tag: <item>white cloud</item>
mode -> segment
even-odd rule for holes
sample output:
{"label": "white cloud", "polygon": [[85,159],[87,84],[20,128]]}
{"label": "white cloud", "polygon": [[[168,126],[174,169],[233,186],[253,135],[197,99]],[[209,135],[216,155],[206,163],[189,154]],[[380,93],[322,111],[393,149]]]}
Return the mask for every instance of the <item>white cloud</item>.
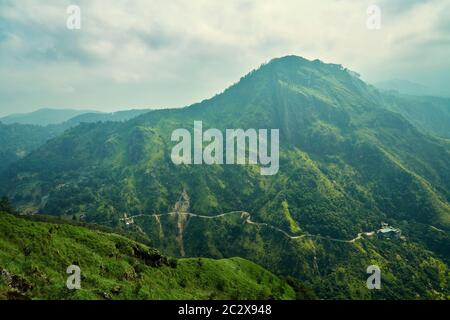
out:
{"label": "white cloud", "polygon": [[[450,3],[446,0],[423,1],[371,1],[333,0],[324,1],[274,0],[230,0],[226,1],[196,0],[176,0],[165,2],[157,0],[111,1],[102,0],[54,1],[24,0],[20,1],[0,1],[0,113],[8,113],[13,109],[34,109],[45,106],[114,109],[125,107],[182,106],[208,97],[222,90],[252,69],[274,57],[292,54],[342,64],[361,73],[364,78],[371,80],[393,77],[405,77],[421,83],[419,76],[433,85],[433,78],[440,79],[450,73],[449,46],[450,28],[443,13],[450,9]],[[378,32],[366,29],[366,8],[374,2],[382,9],[382,28]],[[75,31],[66,30],[66,9],[69,4],[78,4],[82,11],[82,29]]]}

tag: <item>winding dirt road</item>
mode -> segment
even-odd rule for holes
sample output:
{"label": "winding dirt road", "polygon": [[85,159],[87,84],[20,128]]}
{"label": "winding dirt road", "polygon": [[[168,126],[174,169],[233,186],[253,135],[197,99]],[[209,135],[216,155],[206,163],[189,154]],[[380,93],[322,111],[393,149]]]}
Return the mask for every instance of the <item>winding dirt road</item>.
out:
{"label": "winding dirt road", "polygon": [[187,217],[194,217],[204,219],[216,219],[224,217],[235,214],[241,214],[241,217],[245,218],[245,223],[258,226],[270,228],[276,231],[281,233],[285,236],[293,240],[305,238],[313,238],[331,241],[345,243],[353,243],[359,240],[363,239],[364,235],[369,237],[375,235],[374,231],[370,232],[366,232],[360,233],[354,238],[349,240],[333,238],[319,235],[305,234],[294,236],[279,228],[269,224],[263,223],[255,222],[251,220],[252,216],[250,213],[243,211],[233,211],[231,212],[225,213],[214,216],[208,216],[200,215],[192,213],[173,212],[164,214],[155,214],[151,215],[141,214],[130,217],[134,219],[142,217],[153,217],[160,221],[160,218],[164,216],[183,215]]}

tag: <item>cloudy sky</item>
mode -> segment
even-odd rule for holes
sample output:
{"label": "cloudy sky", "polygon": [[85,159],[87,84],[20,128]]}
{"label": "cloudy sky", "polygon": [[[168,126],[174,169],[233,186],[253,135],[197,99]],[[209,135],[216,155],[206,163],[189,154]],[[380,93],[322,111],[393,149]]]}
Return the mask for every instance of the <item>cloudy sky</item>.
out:
{"label": "cloudy sky", "polygon": [[[32,111],[42,107],[94,109],[108,111],[131,108],[166,107],[184,106],[202,100],[222,91],[246,73],[272,58],[291,54],[341,64],[360,73],[365,80],[373,83],[390,79],[404,79],[423,84],[439,92],[450,93],[450,0],[415,1],[411,0],[339,0],[317,1],[285,0],[170,0],[69,0],[0,0],[0,116],[11,113]],[[67,7],[72,4],[81,7],[81,30],[70,30],[66,27]],[[381,9],[381,30],[367,29],[367,8],[374,3]]]}

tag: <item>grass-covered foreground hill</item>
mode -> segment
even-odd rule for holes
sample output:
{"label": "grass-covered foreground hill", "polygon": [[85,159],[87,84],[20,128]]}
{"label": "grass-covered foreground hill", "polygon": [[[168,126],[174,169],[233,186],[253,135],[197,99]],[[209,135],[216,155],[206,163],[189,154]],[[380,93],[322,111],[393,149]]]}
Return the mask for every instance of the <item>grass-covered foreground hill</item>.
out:
{"label": "grass-covered foreground hill", "polygon": [[[169,259],[161,255],[158,251],[119,235],[107,233],[67,224],[58,224],[38,222],[16,217],[6,213],[0,213],[0,299],[194,299],[294,299],[300,295],[283,280],[255,264],[240,258],[218,260],[204,259]],[[69,265],[78,265],[81,269],[81,289],[72,291],[66,287],[67,276],[66,271]],[[299,288],[299,284],[291,283],[294,287]]]}

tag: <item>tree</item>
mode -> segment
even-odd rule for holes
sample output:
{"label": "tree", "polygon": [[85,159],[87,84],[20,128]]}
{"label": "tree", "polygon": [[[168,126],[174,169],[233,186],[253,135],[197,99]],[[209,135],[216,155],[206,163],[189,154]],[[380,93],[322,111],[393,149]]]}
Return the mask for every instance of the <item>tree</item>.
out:
{"label": "tree", "polygon": [[3,196],[0,200],[0,212],[15,213],[15,210],[12,205],[9,198],[5,196]]}

